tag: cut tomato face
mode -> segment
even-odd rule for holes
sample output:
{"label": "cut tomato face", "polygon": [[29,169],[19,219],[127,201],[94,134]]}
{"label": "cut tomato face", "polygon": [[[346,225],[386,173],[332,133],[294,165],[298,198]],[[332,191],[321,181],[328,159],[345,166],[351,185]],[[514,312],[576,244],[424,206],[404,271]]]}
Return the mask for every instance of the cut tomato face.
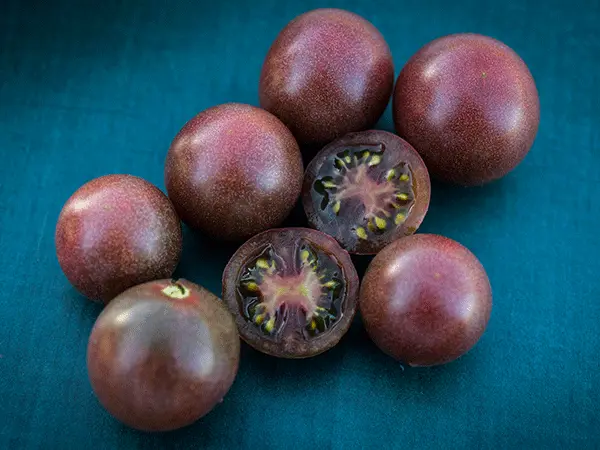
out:
{"label": "cut tomato face", "polygon": [[333,238],[315,230],[304,228],[272,229],[253,237],[239,248],[226,267],[223,279],[223,298],[235,317],[242,339],[257,350],[277,357],[294,358],[305,358],[319,354],[336,345],[349,328],[357,306],[358,276],[349,255]]}
{"label": "cut tomato face", "polygon": [[324,147],[310,163],[305,174],[303,189],[303,205],[311,226],[334,237],[348,252],[356,254],[374,254],[397,238],[413,234],[421,224],[429,207],[430,195],[430,181],[428,172],[422,159],[409,143],[389,132],[372,130],[358,133],[352,133]]}

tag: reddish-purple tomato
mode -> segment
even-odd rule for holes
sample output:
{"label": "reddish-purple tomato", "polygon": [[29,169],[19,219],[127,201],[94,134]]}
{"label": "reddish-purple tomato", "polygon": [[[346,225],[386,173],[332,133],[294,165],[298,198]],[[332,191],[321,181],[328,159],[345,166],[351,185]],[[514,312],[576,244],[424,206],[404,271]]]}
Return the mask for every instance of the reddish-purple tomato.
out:
{"label": "reddish-purple tomato", "polygon": [[213,237],[226,240],[242,240],[260,232],[278,225],[287,217],[300,196],[303,174],[303,164],[299,147],[292,134],[281,121],[267,111],[249,105],[230,103],[208,108],[189,121],[176,136],[167,155],[165,169],[165,181],[168,194],[182,220],[192,228],[198,229]]}
{"label": "reddish-purple tomato", "polygon": [[322,353],[336,345],[349,328],[356,310],[359,282],[356,271],[348,253],[330,236],[315,230],[304,228],[271,229],[254,237],[242,245],[229,261],[223,276],[223,298],[235,318],[242,339],[257,350],[274,356],[286,358],[306,358]]}
{"label": "reddish-purple tomato", "polygon": [[394,134],[383,131],[370,130],[365,132],[351,133],[331,143],[322,149],[310,163],[305,174],[303,192],[303,205],[310,224],[315,228],[334,237],[348,252],[356,254],[375,254],[390,242],[400,237],[412,234],[418,229],[428,210],[430,199],[430,183],[428,171],[418,153],[405,141]]}
{"label": "reddish-purple tomato", "polygon": [[388,46],[380,32],[369,22],[356,14],[338,9],[317,9],[301,15],[290,22],[281,32],[270,48],[263,65],[259,87],[260,105],[281,119],[291,130],[299,141],[304,144],[323,145],[349,132],[365,130],[372,127],[383,113],[388,103],[393,89],[394,71],[392,57]]}
{"label": "reddish-purple tomato", "polygon": [[88,298],[106,303],[129,287],[154,279],[170,277],[178,264],[182,249],[182,233],[180,221],[169,199],[156,187],[143,179],[129,175],[107,175],[95,179],[83,185],[65,203],[57,222],[55,236],[56,251],[59,263],[67,278],[75,288]]}
{"label": "reddish-purple tomato", "polygon": [[465,247],[453,240],[438,235],[418,234],[397,240],[386,247],[372,260],[362,281],[359,304],[366,330],[376,345],[384,352],[398,360],[411,366],[430,366],[443,364],[456,359],[471,349],[481,337],[489,321],[492,305],[492,292],[487,274],[478,259]]}
{"label": "reddish-purple tomato", "polygon": [[234,320],[220,299],[202,287],[187,281],[158,280],[133,287],[116,297],[100,314],[90,335],[87,356],[87,366],[92,387],[99,401],[110,414],[128,426],[145,431],[169,431],[189,425],[208,413],[220,402],[229,390],[237,373],[240,353],[240,343]]}
{"label": "reddish-purple tomato", "polygon": [[540,111],[538,94],[534,80],[526,64],[513,50],[498,40],[477,34],[454,34],[437,39],[425,45],[408,61],[397,79],[393,102],[394,121],[397,133],[411,143],[424,159],[433,178],[462,185],[480,185],[502,177],[516,167],[530,150],[538,130]]}

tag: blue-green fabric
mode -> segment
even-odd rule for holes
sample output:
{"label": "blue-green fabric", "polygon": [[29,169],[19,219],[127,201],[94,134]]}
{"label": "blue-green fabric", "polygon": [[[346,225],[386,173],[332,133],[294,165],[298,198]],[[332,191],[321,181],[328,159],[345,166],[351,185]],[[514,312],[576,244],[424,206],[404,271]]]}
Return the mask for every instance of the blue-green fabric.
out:
{"label": "blue-green fabric", "polygon": [[[597,0],[418,1],[414,0],[308,0],[289,2],[276,0],[174,1],[144,0],[66,1],[2,0],[0,10],[0,449],[242,449],[407,449],[575,449],[600,448],[600,69],[600,7]],[[527,62],[537,82],[541,100],[541,123],[536,143],[525,161],[505,179],[482,188],[468,189],[434,185],[431,209],[420,231],[444,234],[468,246],[485,264],[494,290],[494,307],[488,330],[473,352],[447,366],[430,369],[404,369],[373,347],[358,320],[339,346],[324,355],[305,361],[276,360],[244,347],[239,375],[224,402],[198,423],[181,431],[152,436],[122,427],[98,405],[86,376],[85,355],[88,334],[100,308],[78,295],[65,279],[55,258],[53,236],[56,219],[66,198],[84,182],[106,173],[133,173],[163,187],[163,162],[170,141],[182,125],[197,112],[215,104],[232,101],[256,104],[260,66],[271,42],[286,22],[306,10],[326,6],[345,8],[363,15],[377,26],[389,42],[398,71],[415,50],[432,39],[448,33],[468,31],[492,35],[514,48]],[[184,256],[178,273],[219,293],[221,273],[235,246],[222,246],[186,230]],[[392,129],[389,108],[378,127]],[[289,224],[304,224],[301,211],[297,208]],[[362,273],[369,259],[359,259],[356,263]]]}

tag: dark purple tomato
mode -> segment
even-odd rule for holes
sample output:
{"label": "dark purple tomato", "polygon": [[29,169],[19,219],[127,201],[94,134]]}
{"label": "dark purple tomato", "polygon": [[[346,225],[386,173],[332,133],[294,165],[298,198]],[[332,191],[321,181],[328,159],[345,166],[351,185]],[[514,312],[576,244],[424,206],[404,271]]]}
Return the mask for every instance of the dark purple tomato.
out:
{"label": "dark purple tomato", "polygon": [[260,105],[281,119],[291,130],[302,144],[325,144],[349,132],[364,130],[372,127],[383,113],[389,101],[393,89],[394,71],[392,56],[388,46],[380,32],[369,22],[356,14],[338,9],[317,9],[301,15],[290,22],[281,32],[270,48],[263,65],[259,87]]}
{"label": "dark purple tomato", "polygon": [[430,366],[443,364],[454,360],[470,350],[478,341],[485,330],[490,317],[492,305],[492,292],[486,272],[477,258],[467,248],[452,240],[438,235],[419,234],[394,241],[374,257],[367,270],[361,286],[359,305],[366,330],[376,345],[384,352],[396,359],[411,366]]}
{"label": "dark purple tomato", "polygon": [[68,200],[61,211],[56,227],[55,238],[56,250],[59,263],[68,280],[77,290],[90,299],[106,303],[129,287],[154,279],[171,277],[178,263],[182,249],[182,234],[181,223],[169,199],[156,187],[143,179],[129,175],[107,175],[95,179],[83,185]]}
{"label": "dark purple tomato", "polygon": [[252,238],[241,246],[228,263],[223,276],[223,298],[235,318],[242,339],[257,350],[274,356],[288,358],[306,358],[322,353],[336,345],[349,328],[356,310],[359,281],[355,268],[347,252],[331,237],[315,230],[303,228],[271,229]]}
{"label": "dark purple tomato", "polygon": [[189,425],[208,413],[220,402],[229,390],[237,373],[240,353],[240,343],[234,320],[220,299],[205,289],[188,281],[157,280],[133,287],[116,297],[102,312],[94,325],[88,344],[87,365],[91,384],[100,403],[114,417],[128,426],[145,431],[169,431]]}
{"label": "dark purple tomato", "polygon": [[430,183],[428,171],[418,153],[404,140],[389,132],[371,130],[346,135],[323,148],[310,163],[305,174],[303,192],[303,205],[311,226],[334,237],[348,252],[356,254],[374,254],[395,239],[412,234],[418,229],[428,210],[430,199]]}
{"label": "dark purple tomato", "polygon": [[394,93],[393,108],[396,131],[416,148],[425,161],[432,177],[448,182],[464,185],[480,185],[502,177],[516,167],[530,150],[538,130],[540,115],[539,99],[534,80],[526,64],[511,48],[492,38],[475,34],[456,34],[439,38],[422,47],[408,62],[399,75]]}
{"label": "dark purple tomato", "polygon": [[176,136],[167,155],[165,169],[165,179],[168,194],[182,220],[192,228],[200,230],[213,237],[226,240],[242,240],[267,229],[279,225],[289,214],[300,196],[303,174],[303,163],[298,145],[291,133],[280,120],[266,111],[249,105],[230,103],[210,108],[202,112],[189,121]]}

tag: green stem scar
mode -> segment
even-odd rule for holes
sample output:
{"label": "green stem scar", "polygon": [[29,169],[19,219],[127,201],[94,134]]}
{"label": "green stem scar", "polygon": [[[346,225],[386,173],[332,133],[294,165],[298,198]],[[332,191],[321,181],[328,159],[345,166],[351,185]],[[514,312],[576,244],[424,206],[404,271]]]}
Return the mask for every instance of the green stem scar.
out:
{"label": "green stem scar", "polygon": [[190,290],[179,282],[174,281],[169,285],[162,289],[162,293],[171,298],[180,299],[187,298],[190,294]]}

